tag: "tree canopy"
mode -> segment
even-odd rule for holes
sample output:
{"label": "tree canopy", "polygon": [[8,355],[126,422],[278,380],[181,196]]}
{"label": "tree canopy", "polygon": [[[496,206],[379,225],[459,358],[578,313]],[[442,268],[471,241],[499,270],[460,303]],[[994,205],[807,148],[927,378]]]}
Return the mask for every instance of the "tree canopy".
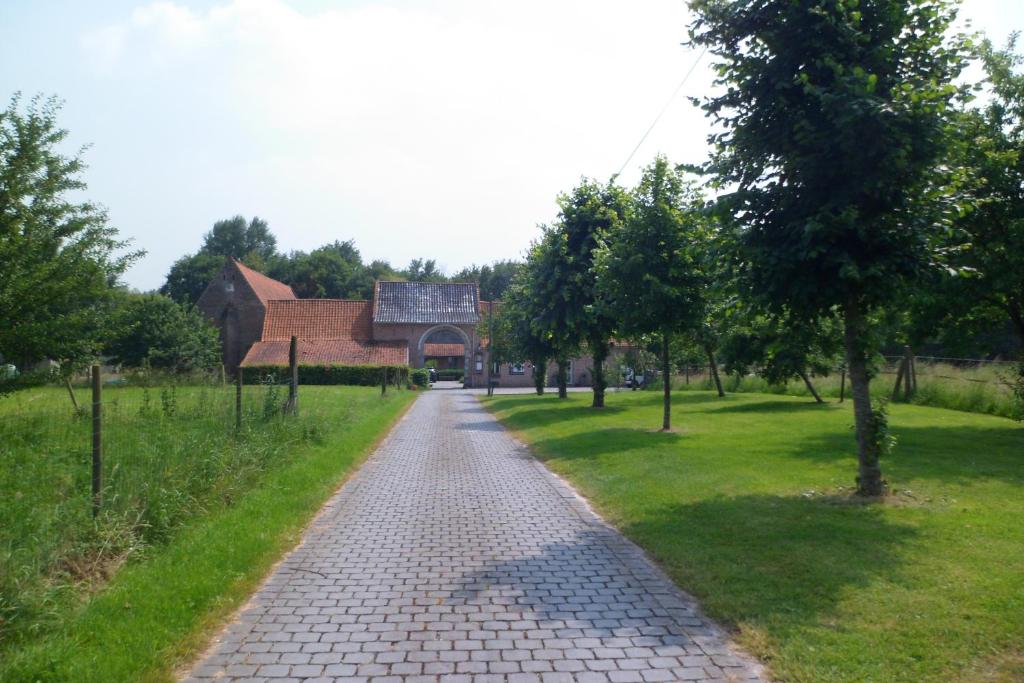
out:
{"label": "tree canopy", "polygon": [[128,242],[120,239],[101,206],[78,199],[87,188],[81,177],[84,167],[82,151],[68,156],[60,150],[68,135],[56,122],[60,106],[56,99],[33,98],[24,108],[18,95],[0,113],[0,264],[0,356],[23,365],[46,359],[58,360],[65,371],[98,355],[114,284],[141,252],[127,250]]}

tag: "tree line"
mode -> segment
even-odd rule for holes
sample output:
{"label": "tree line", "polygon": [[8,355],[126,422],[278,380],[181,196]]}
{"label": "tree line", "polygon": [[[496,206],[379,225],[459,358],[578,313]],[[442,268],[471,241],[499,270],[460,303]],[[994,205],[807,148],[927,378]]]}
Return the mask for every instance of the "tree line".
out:
{"label": "tree line", "polygon": [[[704,356],[717,380],[716,362],[723,360],[727,371],[755,372],[776,383],[799,377],[817,398],[811,376],[841,364],[850,379],[858,457],[857,492],[868,497],[884,492],[880,458],[889,446],[885,402],[871,401],[870,384],[878,368],[880,351],[894,344],[945,344],[1020,356],[1024,341],[1024,80],[1013,36],[1003,50],[976,36],[950,33],[957,5],[940,0],[881,0],[796,3],[780,0],[752,4],[736,0],[692,0],[689,44],[713,54],[717,94],[694,101],[714,122],[709,159],[697,166],[678,166],[656,157],[633,188],[586,178],[558,199],[558,217],[533,244],[492,327],[494,359],[557,365],[558,395],[565,398],[567,361],[584,350],[594,356],[593,407],[603,407],[608,343],[618,337],[657,351],[663,382],[663,430],[671,429],[671,369]],[[973,61],[981,67],[982,81],[966,83],[963,69]]]}
{"label": "tree line", "polygon": [[449,276],[443,273],[434,259],[413,259],[406,268],[395,268],[387,260],[375,260],[365,263],[353,240],[332,242],[310,251],[278,252],[277,240],[266,221],[256,217],[248,221],[241,215],[215,223],[204,236],[202,245],[196,253],[183,256],[172,265],[160,292],[183,304],[194,304],[223,265],[226,257],[234,258],[251,268],[290,285],[298,298],[368,299],[372,297],[374,282],[378,280],[398,280],[420,282],[477,282],[480,286],[482,299],[500,299],[520,263],[511,260],[499,261],[487,265],[466,267]]}

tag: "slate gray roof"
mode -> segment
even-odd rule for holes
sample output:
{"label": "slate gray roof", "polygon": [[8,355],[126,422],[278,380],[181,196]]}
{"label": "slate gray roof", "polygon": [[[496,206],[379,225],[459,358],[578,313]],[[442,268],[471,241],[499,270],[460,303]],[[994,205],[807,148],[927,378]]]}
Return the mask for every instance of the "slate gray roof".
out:
{"label": "slate gray roof", "polygon": [[381,281],[376,283],[373,313],[373,323],[457,324],[476,324],[479,320],[478,285],[471,283],[426,283]]}

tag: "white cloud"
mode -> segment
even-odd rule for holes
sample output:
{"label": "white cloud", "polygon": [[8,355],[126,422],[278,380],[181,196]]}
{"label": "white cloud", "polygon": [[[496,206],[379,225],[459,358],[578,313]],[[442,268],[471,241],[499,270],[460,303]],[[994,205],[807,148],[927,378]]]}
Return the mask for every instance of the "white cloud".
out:
{"label": "white cloud", "polygon": [[[535,225],[554,216],[554,198],[584,174],[604,178],[614,173],[695,57],[678,44],[685,38],[685,3],[673,0],[476,2],[452,0],[428,4],[360,4],[304,14],[282,0],[235,0],[197,12],[169,1],[142,6],[120,22],[90,31],[81,42],[94,76],[139,94],[135,112],[181,134],[176,153],[193,159],[192,171],[169,177],[182,191],[171,211],[182,214],[194,193],[220,196],[237,211],[268,216],[286,248],[310,248],[330,239],[354,237],[366,258],[386,257],[400,266],[415,256],[436,256],[453,269],[469,263],[518,256],[535,234]],[[680,97],[632,164],[635,168],[660,150],[681,161],[700,161],[704,152],[705,120]],[[163,254],[141,266],[162,273],[175,254]],[[138,155],[163,155],[160,141],[142,141]],[[707,73],[699,69],[685,91],[698,92],[706,87]],[[192,250],[210,217],[196,214]],[[147,273],[147,285],[160,281]]]}

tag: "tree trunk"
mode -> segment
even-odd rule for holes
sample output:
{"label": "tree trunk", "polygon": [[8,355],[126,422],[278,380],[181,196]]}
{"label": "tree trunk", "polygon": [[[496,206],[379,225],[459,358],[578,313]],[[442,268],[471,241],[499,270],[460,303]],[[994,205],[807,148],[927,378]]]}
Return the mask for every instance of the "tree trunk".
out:
{"label": "tree trunk", "polygon": [[804,382],[806,386],[818,404],[819,403],[824,403],[824,402],[817,392],[811,381],[809,377],[803,369],[798,370],[798,374]]}
{"label": "tree trunk", "polygon": [[663,390],[663,422],[662,431],[669,431],[671,428],[671,386],[670,363],[670,355],[669,351],[670,347],[671,336],[670,332],[666,330],[662,336],[661,363]]}
{"label": "tree trunk", "polygon": [[1024,359],[1024,311],[1019,301],[1012,300],[1007,303],[1008,312],[1018,337],[1021,351],[1021,358]]}
{"label": "tree trunk", "polygon": [[859,467],[859,474],[857,478],[857,491],[858,495],[874,497],[882,495],[884,487],[879,460],[879,450],[874,441],[871,425],[873,421],[868,371],[867,352],[864,345],[868,335],[866,319],[856,299],[851,297],[844,307],[844,319],[845,325],[844,338],[854,411]]}
{"label": "tree trunk", "polygon": [[538,358],[533,360],[534,382],[535,390],[537,395],[543,395],[546,382],[547,358]]}
{"label": "tree trunk", "polygon": [[69,396],[74,408],[74,412],[77,414],[81,412],[81,408],[76,397],[69,377],[65,377],[65,385],[67,389]]}
{"label": "tree trunk", "polygon": [[604,363],[608,354],[608,345],[607,341],[599,341],[595,344],[592,339],[591,345],[593,364],[593,394],[592,407],[597,408],[603,408],[605,404],[605,395],[606,383],[604,371]]}
{"label": "tree trunk", "polygon": [[559,359],[557,362],[557,379],[558,397],[561,399],[567,399],[567,379],[568,361],[565,359]]}
{"label": "tree trunk", "polygon": [[705,345],[705,350],[709,363],[709,375],[713,379],[716,386],[719,397],[724,397],[725,393],[723,387],[719,374],[716,361],[712,347],[709,345]]}

